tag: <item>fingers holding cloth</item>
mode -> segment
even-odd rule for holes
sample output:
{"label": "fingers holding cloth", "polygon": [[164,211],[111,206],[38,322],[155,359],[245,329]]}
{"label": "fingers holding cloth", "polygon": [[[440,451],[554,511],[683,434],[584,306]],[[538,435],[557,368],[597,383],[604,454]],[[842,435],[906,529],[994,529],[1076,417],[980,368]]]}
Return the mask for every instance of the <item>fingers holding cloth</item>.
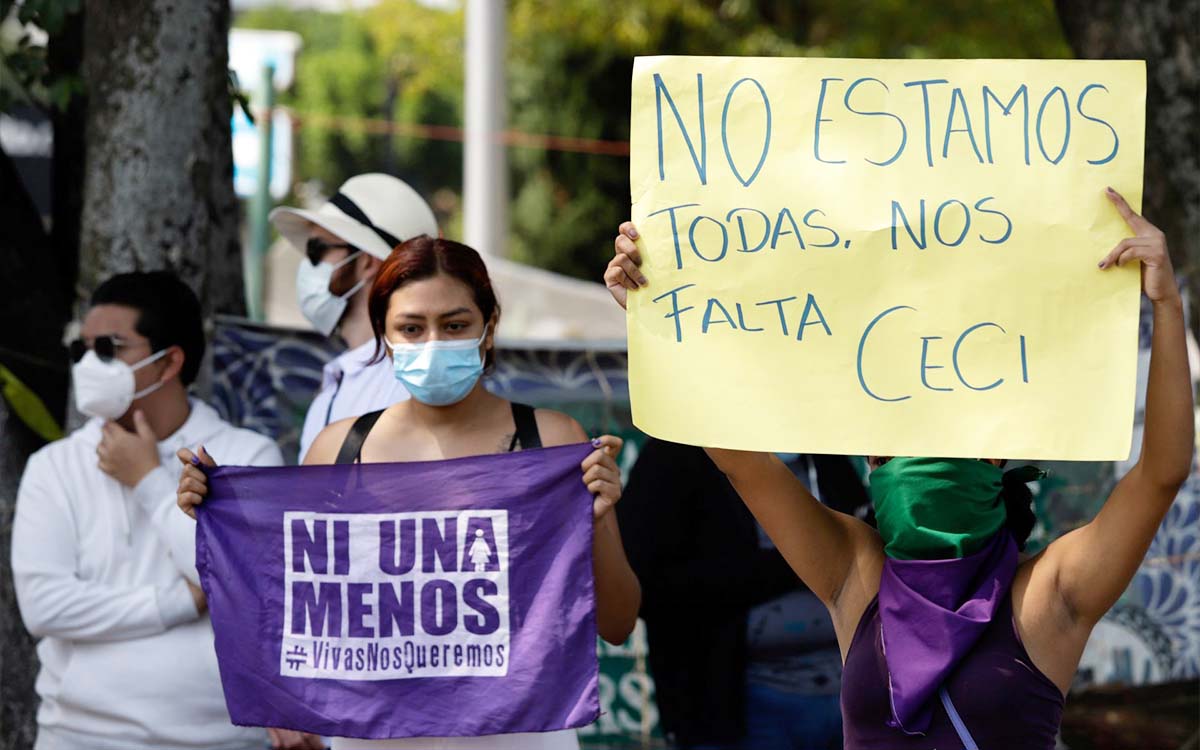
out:
{"label": "fingers holding cloth", "polygon": [[616,461],[623,446],[623,439],[610,435],[605,435],[593,439],[591,443],[594,449],[582,462],[583,482],[594,496],[593,511],[594,521],[599,521],[609,514],[620,498],[622,490],[620,471]]}
{"label": "fingers holding cloth", "polygon": [[184,447],[175,454],[183,466],[177,490],[177,504],[183,512],[194,520],[196,518],[195,509],[207,497],[208,487],[206,469],[216,468],[217,464],[202,445],[194,452]]}

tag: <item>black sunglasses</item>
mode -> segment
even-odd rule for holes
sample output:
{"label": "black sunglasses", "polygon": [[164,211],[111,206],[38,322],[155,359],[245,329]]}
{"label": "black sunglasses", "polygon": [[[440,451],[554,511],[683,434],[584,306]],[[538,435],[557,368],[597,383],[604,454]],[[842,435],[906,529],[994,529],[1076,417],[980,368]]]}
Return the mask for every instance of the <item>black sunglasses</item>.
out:
{"label": "black sunglasses", "polygon": [[90,347],[81,337],[69,342],[68,349],[72,362],[79,363],[89,349],[95,352],[98,358],[103,362],[108,363],[114,358],[118,349],[129,344],[116,336],[108,335],[101,335],[94,338]]}
{"label": "black sunglasses", "polygon": [[360,249],[348,243],[344,243],[329,242],[317,237],[311,237],[307,239],[305,251],[308,258],[314,266],[320,263],[325,253],[330,250],[337,249],[346,249],[351,255]]}

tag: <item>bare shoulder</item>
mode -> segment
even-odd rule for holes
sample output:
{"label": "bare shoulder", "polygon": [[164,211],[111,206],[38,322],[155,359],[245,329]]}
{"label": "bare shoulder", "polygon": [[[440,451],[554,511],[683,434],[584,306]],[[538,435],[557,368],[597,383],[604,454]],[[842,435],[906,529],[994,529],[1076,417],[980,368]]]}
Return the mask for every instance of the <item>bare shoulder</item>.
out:
{"label": "bare shoulder", "polygon": [[565,413],[546,409],[535,409],[535,417],[543,446],[550,447],[579,443],[587,441],[587,434],[579,423],[573,418]]}
{"label": "bare shoulder", "polygon": [[303,465],[326,465],[334,463],[345,439],[357,418],[352,416],[329,424],[317,435],[304,458]]}

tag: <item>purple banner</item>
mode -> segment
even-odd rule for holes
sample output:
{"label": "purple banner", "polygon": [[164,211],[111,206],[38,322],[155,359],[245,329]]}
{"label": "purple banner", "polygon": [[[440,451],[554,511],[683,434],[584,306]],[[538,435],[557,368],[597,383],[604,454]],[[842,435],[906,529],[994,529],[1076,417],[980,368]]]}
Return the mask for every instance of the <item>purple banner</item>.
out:
{"label": "purple banner", "polygon": [[592,498],[581,480],[580,463],[592,449],[588,444],[436,462],[264,468],[222,467],[210,472],[210,495],[198,512],[197,565],[210,609],[225,696],[234,724],[297,729],[324,735],[366,738],[465,736],[558,730],[590,724],[599,715],[592,554]]}

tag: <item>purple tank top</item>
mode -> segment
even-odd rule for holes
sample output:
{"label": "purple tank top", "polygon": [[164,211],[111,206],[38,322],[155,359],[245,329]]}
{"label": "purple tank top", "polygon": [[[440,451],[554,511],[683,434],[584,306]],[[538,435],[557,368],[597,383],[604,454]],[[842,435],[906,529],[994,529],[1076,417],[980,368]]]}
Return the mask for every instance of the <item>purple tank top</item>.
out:
{"label": "purple tank top", "polygon": [[891,715],[888,674],[882,646],[878,602],[874,599],[863,613],[844,664],[841,699],[846,750],[971,750],[955,727],[955,721],[963,725],[979,750],[1053,750],[1065,700],[1056,685],[1034,666],[1016,632],[1010,596],[1005,596],[990,625],[944,683],[954,718],[937,696],[928,733],[914,737],[888,725]]}

